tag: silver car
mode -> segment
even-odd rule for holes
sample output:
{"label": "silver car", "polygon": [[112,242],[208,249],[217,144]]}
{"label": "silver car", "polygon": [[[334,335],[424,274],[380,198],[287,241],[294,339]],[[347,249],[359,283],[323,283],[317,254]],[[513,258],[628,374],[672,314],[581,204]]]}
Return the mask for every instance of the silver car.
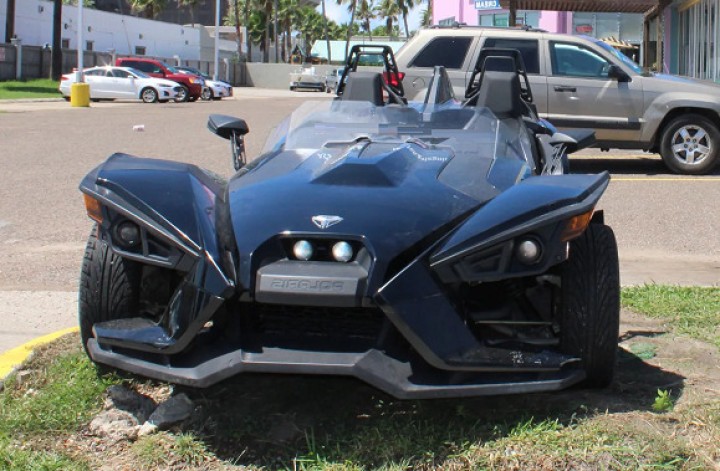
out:
{"label": "silver car", "polygon": [[615,148],[640,149],[660,153],[667,166],[676,173],[704,174],[713,170],[720,162],[720,85],[669,75],[646,72],[620,52],[595,38],[552,33],[526,28],[491,28],[458,26],[451,28],[422,29],[395,55],[399,69],[406,73],[403,83],[408,99],[425,96],[435,65],[445,66],[457,95],[462,96],[484,48],[516,49],[520,51],[531,87],[534,103],[540,116],[547,119],[560,128],[591,128],[595,130],[598,148],[605,149]]}

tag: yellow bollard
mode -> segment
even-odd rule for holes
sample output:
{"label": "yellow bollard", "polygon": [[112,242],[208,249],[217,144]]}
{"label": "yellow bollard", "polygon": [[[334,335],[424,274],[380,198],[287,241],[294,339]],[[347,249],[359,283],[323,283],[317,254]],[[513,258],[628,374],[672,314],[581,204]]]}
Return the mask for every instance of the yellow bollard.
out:
{"label": "yellow bollard", "polygon": [[73,83],[71,86],[71,107],[89,107],[90,99],[90,88],[89,84],[85,83]]}

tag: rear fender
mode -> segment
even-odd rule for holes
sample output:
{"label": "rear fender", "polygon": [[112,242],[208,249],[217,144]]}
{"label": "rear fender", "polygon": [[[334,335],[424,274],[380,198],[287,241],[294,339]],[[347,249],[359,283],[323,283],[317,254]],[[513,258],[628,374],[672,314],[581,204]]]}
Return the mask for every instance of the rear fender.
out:
{"label": "rear fender", "polygon": [[[567,256],[567,241],[564,236],[568,221],[572,218],[592,211],[609,183],[609,174],[605,172],[597,175],[555,175],[532,177],[510,188],[479,209],[451,234],[429,258],[430,265],[443,282],[469,282],[492,281],[512,277],[518,277],[544,273],[550,267],[565,260]],[[517,260],[514,254],[517,243],[529,238],[540,243],[542,249],[540,258],[535,263],[525,264]]]}

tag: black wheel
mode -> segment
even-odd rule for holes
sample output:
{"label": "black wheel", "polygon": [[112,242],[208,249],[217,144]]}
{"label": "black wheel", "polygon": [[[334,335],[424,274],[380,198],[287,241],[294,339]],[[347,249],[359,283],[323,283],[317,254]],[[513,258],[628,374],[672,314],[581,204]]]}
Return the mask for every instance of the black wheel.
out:
{"label": "black wheel", "polygon": [[616,240],[611,228],[602,224],[590,224],[585,232],[570,243],[569,259],[563,264],[562,271],[561,304],[560,310],[561,348],[563,352],[580,358],[587,376],[583,385],[600,388],[608,386],[612,380],[615,368],[618,343],[620,303],[619,267]]}
{"label": "black wheel", "polygon": [[100,102],[101,101],[100,99],[96,99],[95,97],[95,99],[91,98],[90,101],[96,103]]}
{"label": "black wheel", "polygon": [[290,86],[290,91],[295,91],[296,89],[296,87],[294,86]]}
{"label": "black wheel", "polygon": [[150,87],[145,87],[141,92],[141,98],[144,103],[153,103],[158,101],[158,94],[156,90]]}
{"label": "black wheel", "polygon": [[176,103],[177,102],[184,102],[188,101],[189,95],[189,90],[186,86],[182,85],[181,86],[181,90],[180,90],[175,98]]}
{"label": "black wheel", "polygon": [[673,119],[665,127],[661,136],[660,153],[666,165],[675,173],[696,175],[709,173],[720,161],[720,132],[713,122],[701,115],[695,114],[686,114]]}
{"label": "black wheel", "polygon": [[71,101],[71,97],[69,96],[63,96],[63,98],[65,101],[69,102]]}
{"label": "black wheel", "polygon": [[87,341],[93,337],[92,328],[95,323],[105,321],[136,316],[138,311],[140,268],[137,263],[124,259],[113,252],[107,243],[98,238],[98,229],[96,225],[90,234],[86,247],[81,271],[79,291],[79,315],[80,333],[83,346],[87,354]]}
{"label": "black wheel", "polygon": [[204,87],[206,88],[203,88],[201,96],[202,100],[208,101],[213,99],[213,94],[212,90],[208,87]]}

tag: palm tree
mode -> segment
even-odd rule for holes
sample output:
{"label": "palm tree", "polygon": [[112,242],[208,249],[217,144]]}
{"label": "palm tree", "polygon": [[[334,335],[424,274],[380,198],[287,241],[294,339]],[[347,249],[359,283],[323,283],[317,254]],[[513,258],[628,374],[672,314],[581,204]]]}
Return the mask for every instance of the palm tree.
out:
{"label": "palm tree", "polygon": [[167,0],[130,0],[130,4],[133,10],[137,12],[142,12],[144,17],[151,19],[155,17],[165,8],[167,4]]}
{"label": "palm tree", "polygon": [[385,18],[386,26],[387,31],[389,36],[392,36],[394,32],[393,29],[393,23],[397,21],[398,15],[401,11],[399,6],[397,0],[381,0],[379,5],[376,8],[378,17]]}
{"label": "palm tree", "polygon": [[363,27],[368,34],[371,42],[372,40],[372,31],[370,21],[376,17],[374,9],[375,7],[372,0],[359,0],[357,7],[357,16],[360,20],[363,25]]}
{"label": "palm tree", "polygon": [[327,50],[328,56],[328,63],[332,63],[332,58],[330,42],[328,30],[328,23],[326,11],[326,7],[325,0],[321,0],[322,10],[322,14],[324,22],[324,33],[326,41]]}
{"label": "palm tree", "polygon": [[432,20],[433,16],[432,11],[432,2],[428,2],[428,7],[424,10],[423,11],[421,21],[421,26],[426,27],[433,25],[432,24]]}
{"label": "palm tree", "polygon": [[409,10],[413,9],[416,5],[416,0],[397,0],[397,2],[399,9],[402,14],[404,25],[405,33],[407,38],[409,39],[409,31],[407,18]]}
{"label": "palm tree", "polygon": [[355,16],[357,4],[357,0],[336,0],[337,5],[348,4],[348,10],[351,14],[351,17],[348,30],[347,31],[345,53],[345,57],[344,59],[345,61],[349,53],[349,44],[350,40],[353,30],[353,26],[355,22]]}
{"label": "palm tree", "polygon": [[311,7],[303,7],[298,14],[298,22],[297,27],[301,34],[302,34],[305,45],[305,52],[306,58],[310,56],[313,43],[318,39],[322,37],[324,28],[324,21],[321,14]]}

